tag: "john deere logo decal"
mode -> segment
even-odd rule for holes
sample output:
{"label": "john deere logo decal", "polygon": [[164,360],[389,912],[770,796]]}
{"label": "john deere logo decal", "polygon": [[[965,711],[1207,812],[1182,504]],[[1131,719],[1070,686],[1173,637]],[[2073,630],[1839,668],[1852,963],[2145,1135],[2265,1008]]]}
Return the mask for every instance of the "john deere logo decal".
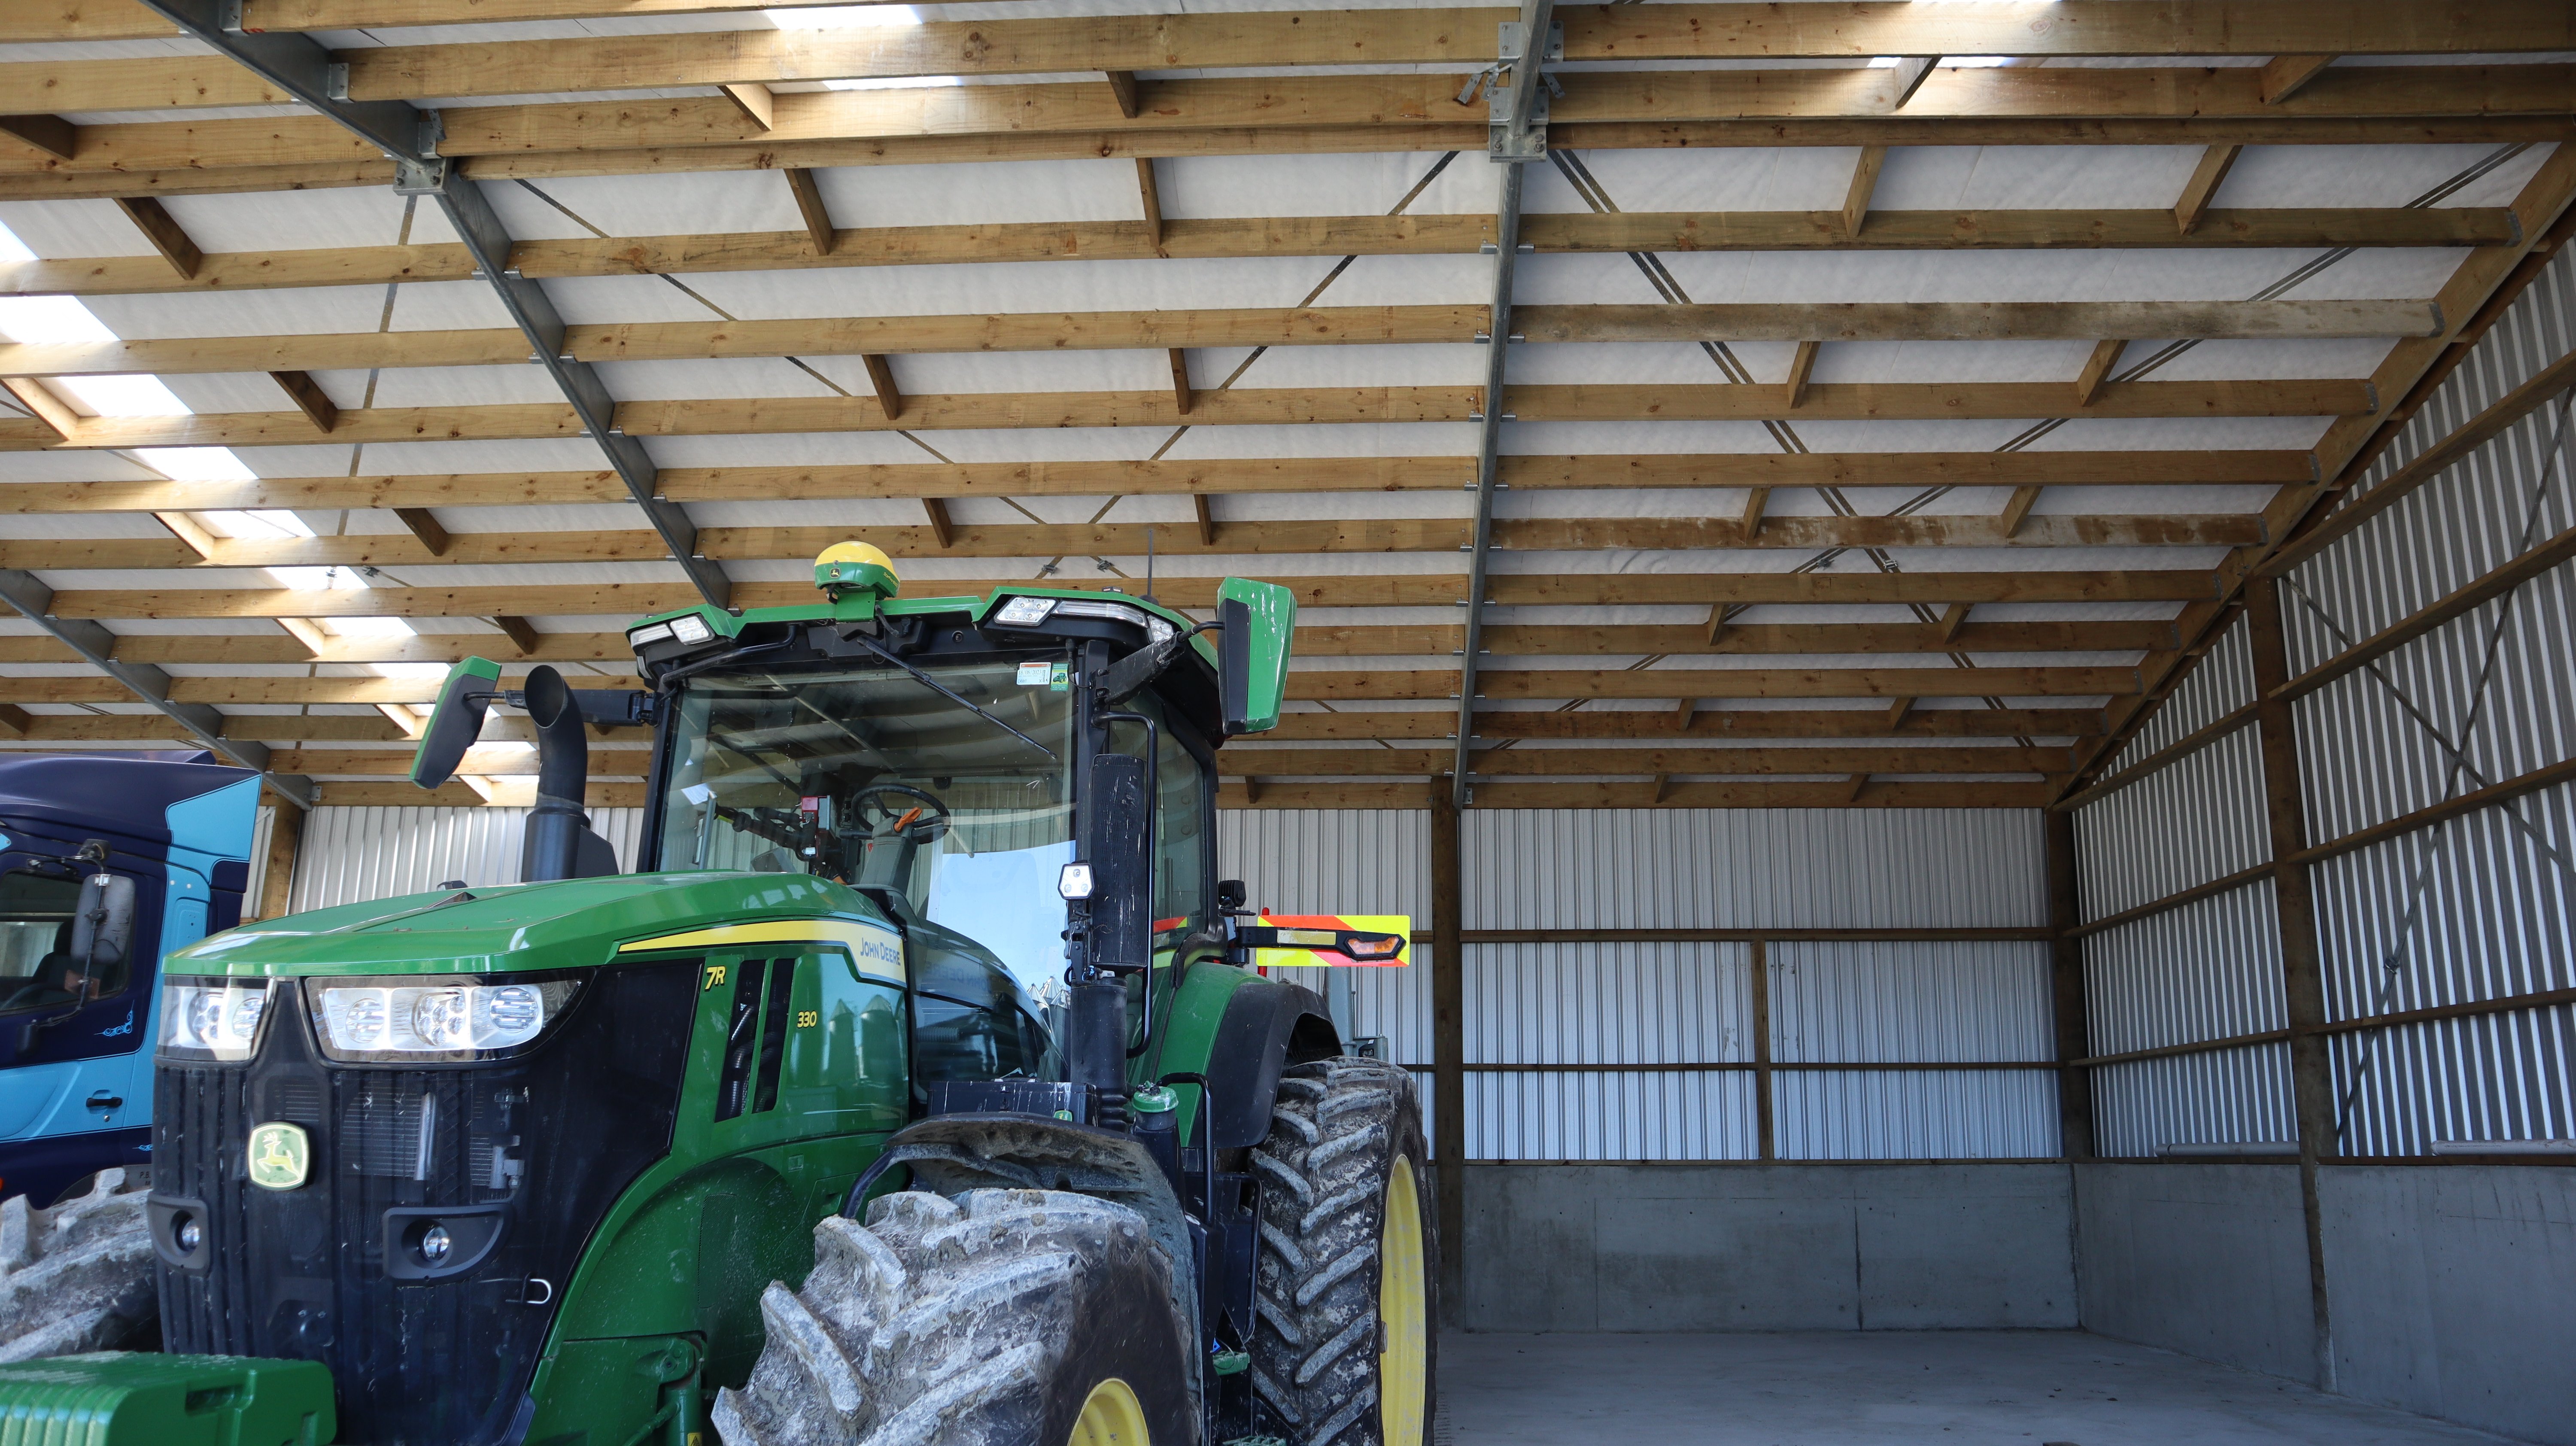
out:
{"label": "john deere logo decal", "polygon": [[248,1175],[252,1183],[273,1190],[292,1190],[304,1184],[308,1175],[310,1159],[309,1141],[305,1131],[293,1123],[276,1122],[257,1125],[248,1136]]}

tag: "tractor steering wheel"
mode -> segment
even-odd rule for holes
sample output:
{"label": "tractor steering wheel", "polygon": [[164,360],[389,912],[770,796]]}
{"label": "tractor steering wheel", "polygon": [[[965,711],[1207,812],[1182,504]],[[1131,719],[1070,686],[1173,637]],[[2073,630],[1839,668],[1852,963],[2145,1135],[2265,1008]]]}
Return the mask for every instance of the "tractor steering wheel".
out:
{"label": "tractor steering wheel", "polygon": [[[945,803],[927,790],[899,783],[878,783],[862,788],[852,795],[849,806],[853,819],[867,827],[871,838],[909,837],[916,844],[935,843],[946,835],[951,825],[951,816]],[[883,801],[886,794],[916,801],[916,807],[899,809]]]}

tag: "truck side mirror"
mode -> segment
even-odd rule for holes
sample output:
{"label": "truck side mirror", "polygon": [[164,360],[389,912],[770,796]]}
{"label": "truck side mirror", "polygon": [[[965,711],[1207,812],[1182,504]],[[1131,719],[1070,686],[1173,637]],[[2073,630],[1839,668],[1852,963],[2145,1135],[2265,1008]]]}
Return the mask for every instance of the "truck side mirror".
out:
{"label": "truck side mirror", "polygon": [[1219,678],[1224,733],[1229,736],[1270,730],[1278,725],[1296,610],[1294,595],[1284,586],[1228,577],[1221,583],[1218,610],[1222,630],[1219,651]]}
{"label": "truck side mirror", "polygon": [[84,878],[78,898],[69,955],[92,982],[90,996],[95,997],[123,988],[133,935],[136,891],[133,879],[103,871]]}
{"label": "truck side mirror", "polygon": [[499,694],[500,665],[479,657],[469,657],[453,666],[443,683],[435,708],[417,746],[411,777],[416,786],[433,790],[450,781],[466,753],[479,737],[490,701]]}

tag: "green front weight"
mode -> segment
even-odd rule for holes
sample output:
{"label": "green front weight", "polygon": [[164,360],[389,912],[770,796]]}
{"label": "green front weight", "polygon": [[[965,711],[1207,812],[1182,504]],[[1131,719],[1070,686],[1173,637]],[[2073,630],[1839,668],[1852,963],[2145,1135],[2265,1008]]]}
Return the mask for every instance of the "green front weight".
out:
{"label": "green front weight", "polygon": [[45,1446],[326,1446],[338,1433],[332,1381],[326,1368],[318,1362],[223,1356],[191,1356],[110,1352],[0,1365],[0,1443],[41,1443]]}

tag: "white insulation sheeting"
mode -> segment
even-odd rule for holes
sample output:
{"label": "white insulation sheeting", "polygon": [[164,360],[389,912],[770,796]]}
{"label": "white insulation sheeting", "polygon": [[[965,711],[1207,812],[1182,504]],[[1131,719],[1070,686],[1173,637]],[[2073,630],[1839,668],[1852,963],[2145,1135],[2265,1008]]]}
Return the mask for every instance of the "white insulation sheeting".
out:
{"label": "white insulation sheeting", "polygon": [[[452,880],[470,887],[518,883],[524,822],[530,810],[514,808],[322,807],[305,821],[290,905],[297,912],[427,891]],[[642,809],[592,809],[590,826],[613,846],[623,869],[635,860]]]}

